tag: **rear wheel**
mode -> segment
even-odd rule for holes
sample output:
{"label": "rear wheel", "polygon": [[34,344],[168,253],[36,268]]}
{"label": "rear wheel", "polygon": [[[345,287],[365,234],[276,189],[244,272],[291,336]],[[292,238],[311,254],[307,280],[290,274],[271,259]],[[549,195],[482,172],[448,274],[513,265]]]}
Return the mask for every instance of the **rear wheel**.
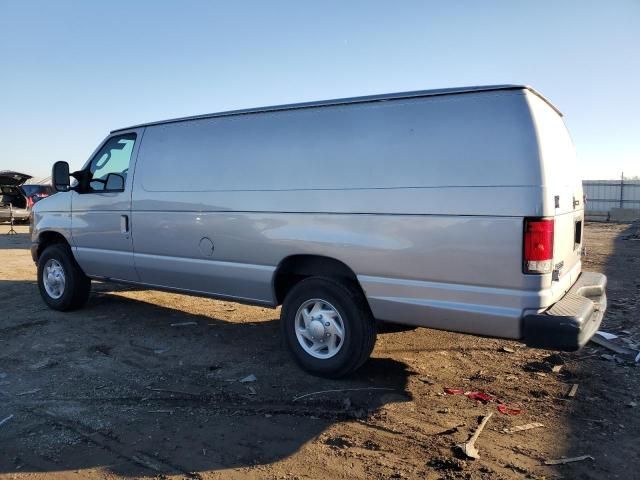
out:
{"label": "rear wheel", "polygon": [[55,244],[46,248],[38,260],[38,284],[41,296],[50,308],[62,311],[77,309],[85,304],[89,297],[91,284],[90,280],[82,271],[75,260],[68,246],[63,244]]}
{"label": "rear wheel", "polygon": [[285,298],[281,315],[281,324],[285,340],[293,357],[302,368],[315,375],[334,378],[344,376],[358,369],[369,357],[375,344],[376,334],[376,325],[363,295],[357,288],[337,282],[329,278],[311,277],[295,285]]}

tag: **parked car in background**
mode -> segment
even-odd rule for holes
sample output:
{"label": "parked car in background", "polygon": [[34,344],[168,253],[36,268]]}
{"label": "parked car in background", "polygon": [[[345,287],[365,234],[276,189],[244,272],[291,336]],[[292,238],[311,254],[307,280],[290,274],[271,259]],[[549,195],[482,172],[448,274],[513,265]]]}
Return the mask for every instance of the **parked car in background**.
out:
{"label": "parked car in background", "polygon": [[582,271],[584,197],[574,149],[559,110],[531,87],[506,85],[412,92],[252,109],[156,122],[113,131],[73,177],[79,182],[71,187],[68,163],[56,162],[51,180],[58,193],[33,207],[32,254],[38,266],[38,285],[44,301],[55,310],[70,310],[82,306],[89,296],[91,279],[121,282],[272,307],[281,306],[282,333],[295,360],[310,373],[336,378],[354,371],[366,361],[376,343],[376,320],[519,340],[533,347],[574,351],[584,345],[598,329],[606,308],[605,275]]}
{"label": "parked car in background", "polygon": [[27,199],[29,209],[36,203],[41,200],[55,193],[54,189],[51,185],[33,184],[25,184],[20,187]]}
{"label": "parked car in background", "polygon": [[10,221],[12,209],[13,213],[14,222],[28,222],[30,217],[33,200],[30,201],[28,196],[22,188],[23,184],[32,177],[29,175],[13,171],[6,170],[0,172],[0,190],[1,194],[0,201],[0,222]]}

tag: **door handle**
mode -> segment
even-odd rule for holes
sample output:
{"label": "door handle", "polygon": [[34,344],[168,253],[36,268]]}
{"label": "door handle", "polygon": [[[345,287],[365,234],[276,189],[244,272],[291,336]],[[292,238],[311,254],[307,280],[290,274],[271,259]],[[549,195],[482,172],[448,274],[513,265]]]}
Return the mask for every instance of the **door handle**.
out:
{"label": "door handle", "polygon": [[121,233],[126,234],[130,233],[129,232],[129,225],[128,216],[126,215],[121,215],[120,221]]}

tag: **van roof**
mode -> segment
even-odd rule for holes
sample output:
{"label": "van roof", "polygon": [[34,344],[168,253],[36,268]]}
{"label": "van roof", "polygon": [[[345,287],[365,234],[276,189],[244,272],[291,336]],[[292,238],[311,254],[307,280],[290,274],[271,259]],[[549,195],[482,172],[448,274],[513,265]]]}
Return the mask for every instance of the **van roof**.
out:
{"label": "van roof", "polygon": [[163,120],[139,124],[124,128],[114,129],[111,133],[142,127],[202,119],[238,115],[318,107],[360,103],[380,102],[399,99],[423,97],[493,91],[514,90],[527,90],[543,100],[561,116],[561,111],[547,99],[531,87],[526,85],[506,84],[502,85],[475,86],[437,89],[415,91],[374,95],[326,100],[244,109],[235,110]]}

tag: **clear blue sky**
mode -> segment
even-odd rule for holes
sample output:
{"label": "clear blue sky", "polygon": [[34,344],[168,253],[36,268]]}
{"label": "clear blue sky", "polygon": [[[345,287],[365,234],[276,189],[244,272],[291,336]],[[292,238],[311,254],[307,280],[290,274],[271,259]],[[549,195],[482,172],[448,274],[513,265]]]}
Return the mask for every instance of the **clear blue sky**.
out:
{"label": "clear blue sky", "polygon": [[45,177],[54,161],[64,159],[77,169],[111,129],[145,121],[246,107],[431,88],[502,83],[524,83],[532,85],[560,107],[572,134],[586,178],[615,178],[623,172],[640,176],[640,1],[601,2],[571,1],[494,2],[358,1],[136,1],[57,1],[0,0],[0,169],[14,169]]}

